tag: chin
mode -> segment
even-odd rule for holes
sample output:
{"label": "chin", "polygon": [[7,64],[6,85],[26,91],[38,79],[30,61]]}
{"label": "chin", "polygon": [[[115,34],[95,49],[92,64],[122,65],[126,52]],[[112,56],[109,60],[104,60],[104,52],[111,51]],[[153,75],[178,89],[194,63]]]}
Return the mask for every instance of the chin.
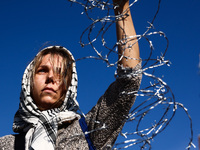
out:
{"label": "chin", "polygon": [[47,110],[53,108],[53,107],[55,104],[57,100],[48,98],[44,99],[42,99],[41,102],[41,104],[39,108],[43,110]]}

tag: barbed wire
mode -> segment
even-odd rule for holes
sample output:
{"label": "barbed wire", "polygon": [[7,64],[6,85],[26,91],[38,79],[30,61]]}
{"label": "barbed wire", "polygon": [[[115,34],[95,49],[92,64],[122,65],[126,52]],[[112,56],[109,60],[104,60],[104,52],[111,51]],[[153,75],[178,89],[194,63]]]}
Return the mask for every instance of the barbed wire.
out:
{"label": "barbed wire", "polygon": [[[149,83],[145,88],[140,89],[136,95],[141,97],[143,101],[140,100],[141,103],[136,106],[134,106],[127,117],[126,124],[132,123],[134,122],[136,124],[134,132],[129,131],[119,134],[123,137],[125,137],[125,141],[116,143],[113,148],[115,150],[128,148],[136,145],[140,146],[140,149],[144,149],[148,148],[151,149],[151,141],[159,134],[164,131],[174,117],[179,107],[186,113],[190,123],[190,139],[187,147],[185,148],[189,150],[191,146],[195,147],[196,146],[192,143],[193,139],[193,135],[192,120],[189,114],[187,109],[182,103],[176,102],[175,97],[171,89],[167,84],[162,78],[155,75],[156,69],[162,66],[170,66],[170,61],[165,59],[165,55],[168,49],[169,41],[167,37],[164,32],[160,31],[156,31],[154,26],[154,22],[160,9],[161,0],[158,0],[158,6],[155,14],[151,22],[148,22],[149,25],[144,33],[140,35],[126,37],[123,41],[118,41],[111,46],[108,46],[105,34],[106,34],[113,24],[122,19],[127,17],[126,11],[119,15],[113,15],[114,10],[119,6],[114,4],[109,0],[67,0],[72,3],[76,3],[82,6],[84,10],[81,14],[85,14],[92,23],[84,30],[80,37],[80,45],[83,47],[87,46],[91,46],[94,51],[96,55],[92,56],[86,56],[75,61],[79,61],[85,59],[97,59],[106,62],[107,66],[110,67],[115,66],[116,68],[120,58],[116,60],[111,59],[111,54],[119,55],[118,54],[117,46],[121,44],[127,45],[125,44],[132,40],[137,40],[138,43],[141,39],[145,39],[148,43],[150,48],[150,53],[147,59],[142,59],[143,63],[142,69],[140,71]],[[149,39],[153,35],[158,35],[164,38],[166,42],[166,46],[159,56],[153,56],[154,50],[153,42]],[[160,112],[161,116],[159,117],[158,121],[151,122],[150,126],[146,127],[142,124],[146,117],[154,110],[161,108]],[[104,48],[99,51],[95,44],[100,42]],[[129,7],[131,7],[140,0],[130,1]],[[126,94],[133,94],[137,93],[133,90]],[[95,9],[101,12],[97,15],[96,13],[94,14]],[[133,138],[129,136],[137,136]],[[86,38],[89,41],[85,42]],[[134,58],[126,58],[129,59],[136,59]],[[123,52],[121,57],[123,57]],[[97,31],[95,30],[97,27]],[[123,48],[126,49],[127,47]]]}

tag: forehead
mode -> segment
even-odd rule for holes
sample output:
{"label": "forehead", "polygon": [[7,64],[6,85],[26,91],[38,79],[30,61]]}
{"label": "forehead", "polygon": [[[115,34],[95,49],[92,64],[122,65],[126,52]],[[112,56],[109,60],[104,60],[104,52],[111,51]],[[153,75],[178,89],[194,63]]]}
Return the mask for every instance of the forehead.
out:
{"label": "forehead", "polygon": [[55,54],[54,55],[50,54],[48,54],[44,56],[43,57],[41,61],[40,66],[43,65],[51,65],[56,66],[54,65],[59,66],[60,66],[62,62],[63,58],[59,55]]}

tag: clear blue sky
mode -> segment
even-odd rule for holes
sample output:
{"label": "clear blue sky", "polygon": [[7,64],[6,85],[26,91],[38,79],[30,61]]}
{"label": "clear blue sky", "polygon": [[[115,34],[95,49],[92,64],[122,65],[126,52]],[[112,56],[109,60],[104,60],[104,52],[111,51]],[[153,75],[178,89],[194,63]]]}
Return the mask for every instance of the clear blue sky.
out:
{"label": "clear blue sky", "polygon": [[[55,44],[64,46],[71,50],[76,59],[93,53],[89,47],[81,48],[78,42],[82,32],[90,23],[83,14],[81,15],[83,8],[75,4],[71,7],[69,2],[65,0],[54,1],[52,0],[36,0],[32,1],[26,0],[0,0],[0,46],[1,54],[0,58],[1,70],[0,77],[1,81],[0,94],[0,116],[1,120],[0,129],[0,136],[13,133],[12,128],[13,116],[18,108],[19,100],[19,96],[21,88],[21,79],[25,68],[45,42],[49,41]],[[163,0],[161,4],[161,8],[154,25],[157,30],[161,30],[165,32],[168,38],[170,43],[166,58],[172,62],[171,66],[163,70],[164,80],[171,88],[175,95],[176,101],[183,103],[188,110],[193,120],[194,139],[193,143],[198,147],[197,137],[200,132],[200,75],[200,69],[198,69],[200,48],[199,40],[200,30],[199,31],[200,23],[200,0]],[[94,60],[83,60],[76,63],[79,77],[78,100],[82,111],[86,113],[95,105],[98,99],[104,92],[111,82],[114,81],[114,68],[107,68],[105,62]],[[184,112],[180,109],[177,113],[174,119],[163,133],[157,136],[152,143],[152,149],[159,150],[181,150],[186,148],[190,136],[189,121]],[[153,17],[157,7],[158,0],[140,0],[132,9],[132,13],[136,29],[138,34],[142,34],[148,25],[146,21],[150,21]],[[149,50],[144,48],[145,41],[140,41],[141,50],[141,57],[145,57]],[[116,38],[114,30],[110,31],[111,38],[108,38],[109,42],[114,42]],[[161,45],[155,38],[154,45]]]}

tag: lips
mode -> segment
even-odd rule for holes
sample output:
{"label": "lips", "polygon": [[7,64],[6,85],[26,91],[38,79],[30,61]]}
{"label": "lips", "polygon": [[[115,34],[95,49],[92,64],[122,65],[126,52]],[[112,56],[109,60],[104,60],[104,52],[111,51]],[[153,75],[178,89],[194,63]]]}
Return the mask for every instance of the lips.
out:
{"label": "lips", "polygon": [[49,87],[45,87],[42,91],[50,93],[52,92],[56,93],[56,92],[53,88]]}

